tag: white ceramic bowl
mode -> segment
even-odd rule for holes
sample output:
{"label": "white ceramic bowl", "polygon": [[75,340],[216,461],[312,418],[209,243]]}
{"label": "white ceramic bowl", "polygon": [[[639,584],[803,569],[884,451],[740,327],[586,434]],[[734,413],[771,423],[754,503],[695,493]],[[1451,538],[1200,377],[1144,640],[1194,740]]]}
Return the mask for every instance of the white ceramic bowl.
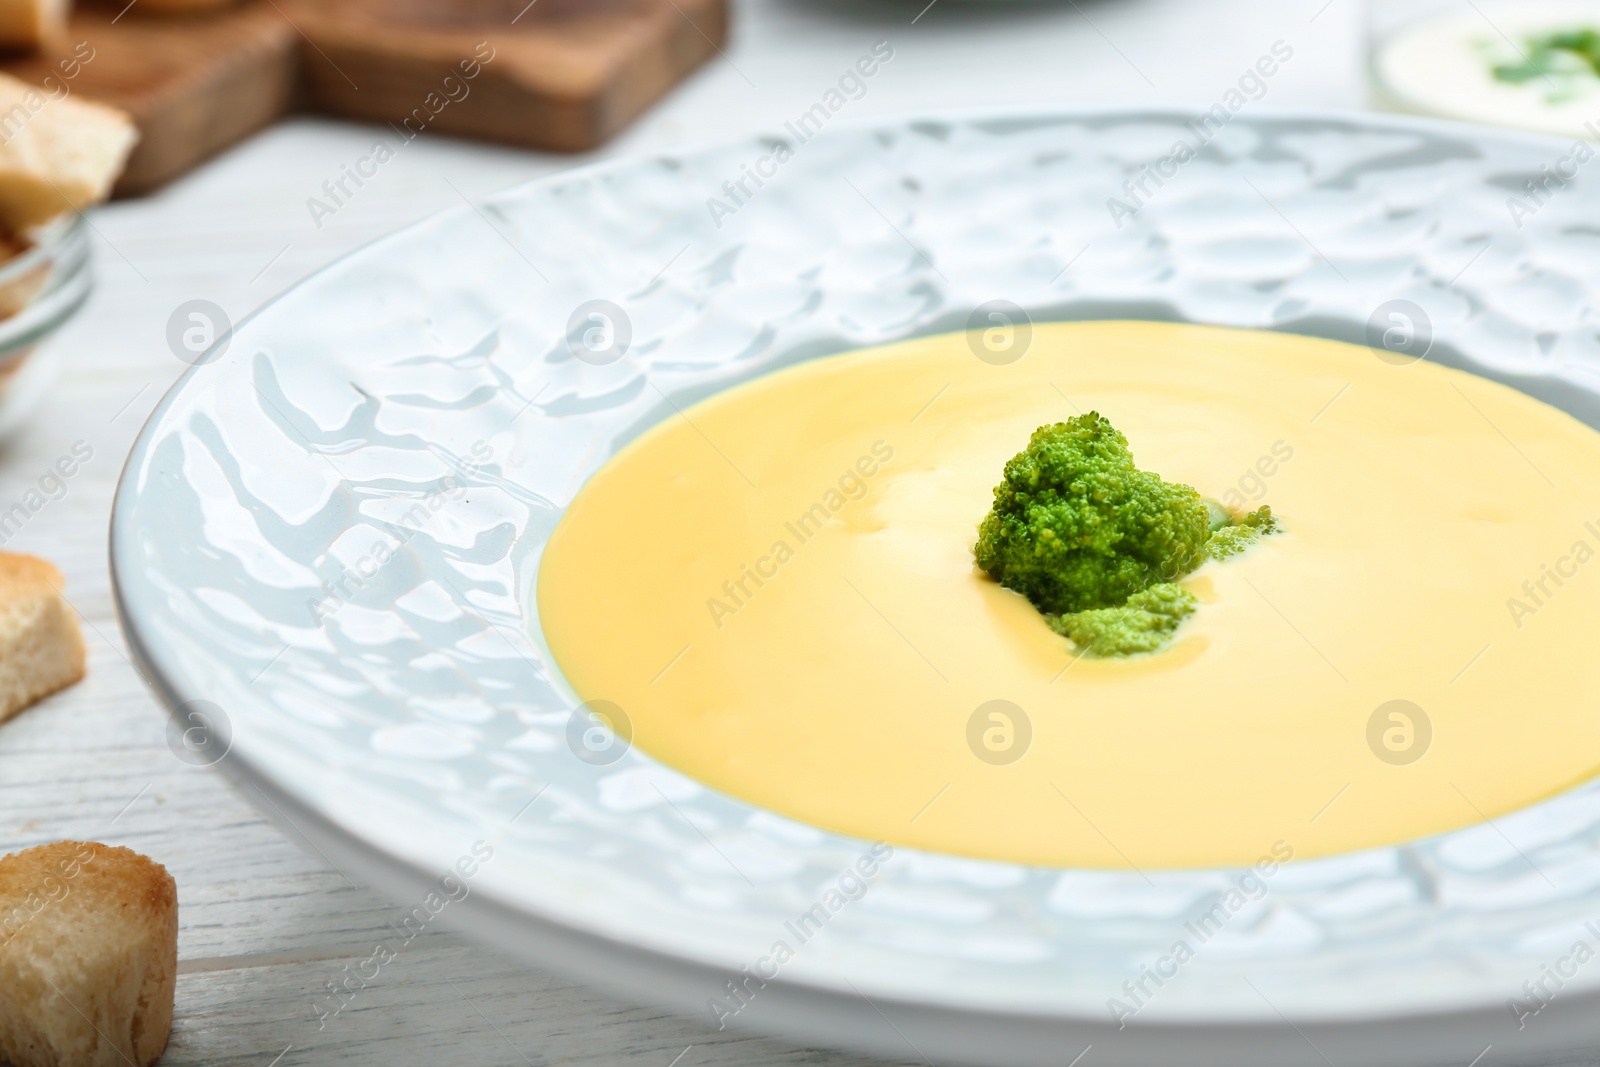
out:
{"label": "white ceramic bowl", "polygon": [[[1171,165],[1175,141],[1196,141],[1187,117],[1158,111],[941,117],[834,128],[802,145],[757,137],[685,155],[578,169],[433,218],[322,271],[242,324],[162,401],[132,452],[117,496],[111,554],[129,642],[176,716],[271,817],[293,825],[337,865],[410,905],[479,840],[494,851],[446,919],[483,939],[641,996],[704,1014],[868,846],[797,824],[702,787],[633,750],[583,758],[572,693],[544,650],[531,591],[543,544],[579,485],[626,441],[695,400],[802,359],[965,325],[974,306],[999,297],[1023,305],[1035,320],[1147,316],[1367,340],[1371,316],[1390,300],[1412,301],[1437,359],[1510,383],[1600,425],[1600,348],[1593,299],[1600,266],[1599,193],[1575,184],[1519,228],[1506,213],[1506,194],[1564,145],[1411,119],[1308,114],[1235,116],[1192,162]],[[1101,1064],[1467,1064],[1489,1044],[1507,1060],[1595,1044],[1600,963],[1581,970],[1521,1029],[1508,1004],[1600,916],[1600,790],[1588,785],[1510,817],[1427,841],[1292,865],[1121,1029],[1107,1007],[1241,876],[1229,869],[1136,873],[1040,869],[903,851],[730,1021],[819,1043],[976,1064],[1067,1064],[1087,1046]],[[632,338],[617,360],[575,358],[594,299],[617,306]],[[1136,206],[1126,184],[1149,164],[1167,173]]]}

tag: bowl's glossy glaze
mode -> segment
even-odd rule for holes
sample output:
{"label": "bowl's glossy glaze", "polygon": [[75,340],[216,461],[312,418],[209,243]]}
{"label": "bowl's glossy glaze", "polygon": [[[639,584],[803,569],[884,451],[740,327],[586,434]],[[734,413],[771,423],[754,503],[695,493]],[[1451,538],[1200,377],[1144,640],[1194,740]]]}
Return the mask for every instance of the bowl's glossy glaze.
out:
{"label": "bowl's glossy glaze", "polygon": [[[939,118],[833,129],[803,144],[756,137],[688,155],[578,170],[440,216],[357,253],[288,293],[236,329],[223,351],[190,371],[152,416],[128,462],[112,526],[116,590],[130,642],[184,725],[228,720],[232,747],[218,765],[338,863],[409,903],[480,839],[495,850],[450,920],[500,945],[713,1017],[726,980],[759,963],[869,845],[788,822],[701,787],[632,750],[608,764],[574,754],[571,693],[543,650],[530,590],[543,543],[578,486],[623,443],[701,397],[800,360],[914,335],[964,328],[977,304],[1009,299],[1037,320],[1136,316],[1285,330],[1366,343],[1369,320],[1391,300],[1411,301],[1435,358],[1508,382],[1600,425],[1600,342],[1593,299],[1600,276],[1600,194],[1575,183],[1517,226],[1506,200],[1564,145],[1413,120],[1303,115],[1234,118],[1201,149],[1187,116],[1134,112]],[[1114,1007],[1243,873],[1051,871],[902,851],[729,1021],[906,1056],[902,1034],[943,1060],[1065,1064],[1090,1042],[1102,1063],[1466,1063],[1491,1041],[1509,1057],[1587,1041],[1600,968],[1577,972],[1551,1006],[1520,1030],[1507,1002],[1566,952],[1600,910],[1600,790],[1588,784],[1510,818],[1412,845],[1287,866],[1166,982],[1151,984],[1122,1029]],[[620,307],[632,336],[620,359],[574,357],[594,299]]]}

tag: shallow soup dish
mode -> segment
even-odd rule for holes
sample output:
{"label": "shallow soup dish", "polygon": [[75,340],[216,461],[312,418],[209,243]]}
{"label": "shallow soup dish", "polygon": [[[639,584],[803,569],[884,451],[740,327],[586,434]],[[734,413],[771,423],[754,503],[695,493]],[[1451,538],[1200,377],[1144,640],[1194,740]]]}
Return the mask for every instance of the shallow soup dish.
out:
{"label": "shallow soup dish", "polygon": [[[1504,200],[1559,144],[1418,121],[1301,116],[1233,120],[1132,201],[1127,183],[1195,134],[1184,115],[1100,113],[938,118],[837,130],[791,147],[781,175],[729,205],[720,189],[772,140],[574,172],[423,223],[323,271],[240,326],[162,402],[128,461],[112,526],[116,589],[131,643],[176,716],[263,807],[383,891],[409,902],[469,856],[471,893],[447,914],[468,933],[707,1020],[892,1056],[1004,1064],[1060,1063],[1083,1053],[1117,1063],[1467,1063],[1482,1052],[1534,1057],[1592,1042],[1600,818],[1588,640],[1600,611],[1588,564],[1600,547],[1600,414],[1590,293],[1600,257],[1590,196],[1576,185],[1518,228]],[[1197,606],[1160,652],[1125,659],[1085,656],[1029,603],[975,568],[971,550],[1004,466],[1037,428],[1093,411],[1117,425],[1140,464],[1239,513],[1270,503],[1282,530],[1180,577]]]}

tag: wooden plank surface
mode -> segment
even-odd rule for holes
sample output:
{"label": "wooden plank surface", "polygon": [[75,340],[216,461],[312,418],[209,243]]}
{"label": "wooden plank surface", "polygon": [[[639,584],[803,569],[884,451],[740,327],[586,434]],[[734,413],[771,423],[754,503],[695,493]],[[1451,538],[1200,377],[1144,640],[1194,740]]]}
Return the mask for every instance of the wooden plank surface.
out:
{"label": "wooden plank surface", "polygon": [[298,107],[391,125],[409,138],[428,130],[554,151],[587,151],[608,140],[720,48],[728,32],[726,0],[298,0],[248,0],[217,11],[180,15],[144,14],[136,4],[81,5],[74,11],[65,40],[45,54],[0,61],[0,69],[59,95],[64,92],[118,106],[132,115],[142,135],[116,188],[121,196],[149,193]]}
{"label": "wooden plank surface", "polygon": [[[98,282],[90,304],[49,346],[62,364],[62,377],[28,427],[0,448],[0,510],[11,506],[75,440],[92,445],[95,457],[5,547],[47,555],[67,574],[69,596],[89,621],[90,675],[82,684],[0,727],[0,852],[72,836],[138,848],[170,866],[180,886],[180,975],[175,1039],[163,1063],[172,1067],[271,1067],[344,1063],[360,1067],[556,1064],[671,1066],[724,1065],[856,1065],[865,1061],[737,1035],[627,1004],[445,933],[428,933],[367,996],[319,1032],[311,998],[394,916],[397,906],[367,888],[352,888],[320,859],[268,824],[215,773],[181,764],[166,747],[164,719],[126,660],[112,611],[105,558],[107,512],[114,482],[135,432],[183,366],[163,340],[169,314],[186,299],[209,298],[238,319],[310,271],[387,232],[476,196],[568,166],[573,160],[423,134],[331,218],[313,218],[306,202],[386,130],[298,117],[269,130],[148,200],[118,202],[92,214]],[[857,118],[976,104],[1034,106],[1054,100],[1143,103],[1210,98],[1258,53],[1257,38],[1292,38],[1298,56],[1275,85],[1273,105],[1350,106],[1360,102],[1357,7],[1335,3],[1310,24],[1324,0],[1156,0],[1083,6],[1120,55],[1068,5],[1002,5],[993,19],[942,0],[912,25],[923,4],[830,0],[741,0],[728,61],[718,58],[606,150],[608,154],[661,152],[780,126],[807,106],[877,39],[892,40],[898,56],[851,115]],[[1159,83],[1150,88],[1123,55]]]}
{"label": "wooden plank surface", "polygon": [[414,133],[424,129],[553,151],[587,151],[609,139],[723,45],[728,24],[725,0],[472,0],[349,0],[335,5],[323,0],[280,0],[305,39],[303,67],[306,106],[316,111],[392,124]]}
{"label": "wooden plank surface", "polygon": [[64,42],[46,54],[5,62],[0,69],[24,80],[116,106],[131,114],[142,135],[116,188],[119,195],[139,195],[157,188],[286,114],[295,98],[299,38],[291,26],[269,3],[260,2],[212,13],[172,18],[122,14],[114,7],[80,5],[73,13]]}

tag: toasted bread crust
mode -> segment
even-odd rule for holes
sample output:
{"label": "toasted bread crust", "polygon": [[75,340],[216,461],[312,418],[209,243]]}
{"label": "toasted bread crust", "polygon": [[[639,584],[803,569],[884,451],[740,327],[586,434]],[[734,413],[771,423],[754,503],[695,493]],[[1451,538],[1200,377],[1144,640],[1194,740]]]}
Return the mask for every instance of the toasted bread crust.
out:
{"label": "toasted bread crust", "polygon": [[55,566],[45,560],[28,555],[0,552],[0,723],[47,696],[80,681],[86,673],[87,653],[75,612],[60,593],[65,581]]}
{"label": "toasted bread crust", "polygon": [[105,199],[139,135],[130,118],[122,111],[60,92],[52,96],[19,79],[0,73],[0,112],[7,116],[6,136],[0,139],[0,224],[14,233],[23,233],[65,213],[82,210]]}
{"label": "toasted bread crust", "polygon": [[131,850],[88,842],[65,841],[33,848],[0,860],[0,1055],[17,1067],[106,1067],[131,1062],[146,1067],[160,1057],[170,1033],[176,977],[177,898],[175,882],[163,866]]}
{"label": "toasted bread crust", "polygon": [[58,589],[64,585],[64,579],[59,570],[50,562],[40,557],[21,553],[0,552],[0,597],[16,590],[38,591],[42,588]]}

